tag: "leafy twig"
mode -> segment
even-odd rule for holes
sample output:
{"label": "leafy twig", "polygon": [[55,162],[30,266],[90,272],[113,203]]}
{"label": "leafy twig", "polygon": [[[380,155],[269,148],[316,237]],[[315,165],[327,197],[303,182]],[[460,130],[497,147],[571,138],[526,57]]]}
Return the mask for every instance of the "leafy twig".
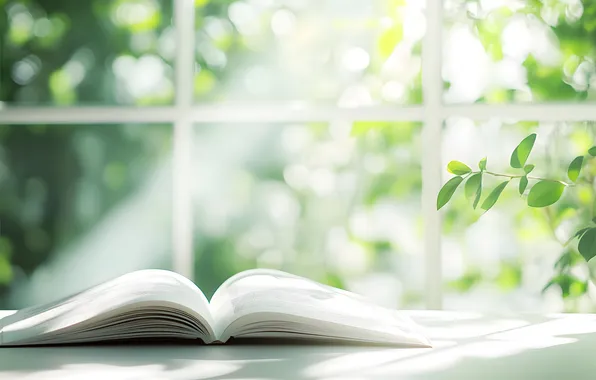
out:
{"label": "leafy twig", "polygon": [[[450,161],[447,167],[448,171],[455,175],[441,189],[437,197],[437,209],[441,208],[448,203],[459,186],[464,183],[466,196],[474,201],[471,206],[475,209],[483,192],[483,183],[482,178],[484,174],[496,177],[508,178],[496,186],[488,195],[481,204],[481,208],[487,211],[495,205],[506,186],[514,179],[519,179],[519,194],[523,195],[527,189],[529,179],[537,181],[530,189],[527,196],[527,205],[536,208],[544,208],[552,205],[560,199],[564,192],[565,188],[575,187],[587,179],[591,182],[592,173],[587,172],[587,176],[579,177],[586,158],[596,157],[596,146],[589,149],[587,156],[576,156],[569,165],[567,171],[567,176],[571,182],[533,176],[529,176],[536,166],[526,163],[533,148],[536,138],[536,134],[531,134],[522,140],[512,153],[510,160],[510,168],[523,170],[523,174],[510,174],[498,173],[487,170],[487,159],[483,158],[478,164],[479,171],[474,171],[467,165],[458,161]],[[578,230],[571,239],[579,238],[578,251],[587,261],[596,256],[596,226]],[[549,210],[545,208],[546,218],[551,232],[555,238],[553,219]],[[593,211],[593,217],[596,212],[596,206]],[[596,217],[591,220],[596,224]]]}

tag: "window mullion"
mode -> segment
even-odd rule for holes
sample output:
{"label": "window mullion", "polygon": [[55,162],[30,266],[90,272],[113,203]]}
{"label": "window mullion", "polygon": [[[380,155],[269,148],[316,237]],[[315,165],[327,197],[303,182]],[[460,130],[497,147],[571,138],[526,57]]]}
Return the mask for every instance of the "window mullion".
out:
{"label": "window mullion", "polygon": [[194,255],[193,244],[192,191],[191,173],[192,161],[192,120],[189,116],[193,101],[194,57],[194,32],[195,12],[193,0],[175,0],[174,5],[174,24],[176,31],[175,96],[174,133],[173,142],[173,199],[172,232],[173,269],[191,279],[194,274]]}
{"label": "window mullion", "polygon": [[424,233],[423,237],[425,268],[425,299],[426,307],[430,309],[442,309],[441,220],[440,215],[436,210],[436,197],[441,185],[441,133],[443,120],[442,83],[441,67],[442,51],[442,0],[427,0],[426,11],[426,21],[427,29],[422,44],[422,79],[424,115],[424,123],[422,135],[423,158],[422,163],[422,212],[424,220]]}
{"label": "window mullion", "polygon": [[120,123],[174,123],[178,120],[185,119],[195,122],[231,123],[236,122],[313,122],[340,119],[345,120],[394,121],[425,121],[432,117],[438,116],[443,119],[449,117],[464,117],[476,120],[485,120],[491,118],[499,118],[503,120],[520,120],[549,122],[562,121],[572,122],[579,121],[596,120],[596,108],[592,103],[580,103],[489,104],[469,104],[439,105],[438,115],[428,115],[426,106],[419,105],[399,106],[384,105],[348,108],[329,106],[306,105],[298,107],[290,105],[273,103],[263,104],[204,104],[187,107],[171,106],[144,107],[108,106],[76,107],[35,107],[7,106],[0,109],[0,124],[82,124],[97,123],[101,124]]}

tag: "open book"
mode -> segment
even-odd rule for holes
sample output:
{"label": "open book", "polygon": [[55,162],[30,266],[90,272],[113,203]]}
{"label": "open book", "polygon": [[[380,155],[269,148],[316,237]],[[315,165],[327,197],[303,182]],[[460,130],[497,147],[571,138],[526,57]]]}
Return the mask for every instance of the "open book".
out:
{"label": "open book", "polygon": [[130,273],[54,303],[23,309],[0,320],[0,345],[28,345],[82,343],[135,339],[199,339],[206,343],[225,343],[230,338],[284,338],[329,341],[391,344],[400,346],[429,347],[430,343],[413,321],[393,310],[386,309],[368,302],[360,296],[280,271],[258,269],[241,272],[222,284],[209,302],[201,291],[191,281],[176,273],[163,270],[143,270]]}

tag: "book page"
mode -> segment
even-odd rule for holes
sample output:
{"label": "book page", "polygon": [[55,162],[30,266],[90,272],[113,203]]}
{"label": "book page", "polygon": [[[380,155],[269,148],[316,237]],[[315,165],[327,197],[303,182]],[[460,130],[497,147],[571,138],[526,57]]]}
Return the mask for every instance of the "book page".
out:
{"label": "book page", "polygon": [[149,321],[165,333],[176,331],[186,331],[190,334],[193,326],[176,326],[177,321],[195,321],[196,329],[202,329],[206,339],[213,340],[213,321],[207,300],[203,294],[191,281],[173,272],[162,270],[142,270],[127,274],[67,298],[45,305],[24,309],[0,321],[0,344],[11,344],[21,342],[40,342],[73,340],[78,333],[78,341],[83,337],[88,340],[94,337],[101,341],[101,336],[120,331],[125,338],[127,332],[142,334],[151,330],[144,329]]}
{"label": "book page", "polygon": [[379,341],[418,345],[429,345],[428,341],[414,322],[394,310],[384,308],[367,301],[364,297],[283,272],[272,270],[249,270],[232,277],[217,290],[211,301],[212,312],[216,321],[216,332],[223,341],[230,336],[256,336],[305,335],[363,341]]}

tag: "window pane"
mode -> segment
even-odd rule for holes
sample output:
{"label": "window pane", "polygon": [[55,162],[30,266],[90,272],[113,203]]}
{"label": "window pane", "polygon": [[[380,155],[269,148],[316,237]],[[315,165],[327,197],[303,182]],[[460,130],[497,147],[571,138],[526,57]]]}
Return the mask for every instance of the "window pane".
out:
{"label": "window pane", "polygon": [[596,1],[482,1],[450,0],[445,2],[446,32],[443,73],[446,83],[445,100],[450,103],[482,102],[487,103],[566,101],[594,101],[596,97],[596,44],[596,26],[594,19],[596,12]]}
{"label": "window pane", "polygon": [[[586,292],[585,282],[588,278],[588,266],[577,250],[577,239],[564,247],[565,242],[579,229],[590,224],[594,191],[591,184],[596,168],[594,159],[586,158],[577,185],[565,189],[561,200],[547,208],[530,208],[527,204],[528,193],[538,181],[531,178],[523,196],[519,196],[519,179],[512,179],[493,208],[485,214],[480,208],[473,210],[471,203],[463,194],[464,189],[459,189],[445,209],[443,234],[444,276],[447,296],[444,303],[447,308],[471,308],[496,312],[583,311],[594,311],[594,304]],[[444,129],[443,162],[445,166],[451,160],[462,161],[475,170],[480,159],[487,156],[487,169],[493,173],[519,175],[525,171],[510,168],[510,155],[523,138],[537,132],[537,139],[527,162],[536,166],[529,176],[561,180],[572,183],[567,174],[568,166],[577,155],[585,155],[595,141],[596,131],[594,123],[562,123],[505,122],[501,120],[477,121],[453,117],[447,121]],[[483,192],[481,203],[492,189],[507,179],[484,174],[483,179]],[[542,290],[551,279],[555,283],[542,295]]]}
{"label": "window pane", "polygon": [[359,122],[354,124],[334,122],[327,124],[276,125],[200,125],[196,127],[195,186],[194,192],[196,265],[195,276],[198,284],[209,296],[226,278],[242,270],[257,267],[280,269],[364,294],[387,306],[421,307],[423,282],[420,199],[421,181],[420,154],[420,126],[416,123]]}
{"label": "window pane", "polygon": [[423,11],[419,1],[388,0],[327,0],[310,2],[283,0],[265,1],[247,0],[241,1],[196,1],[196,71],[194,85],[195,98],[199,101],[237,100],[242,101],[288,101],[321,102],[350,106],[384,103],[417,103],[421,102],[420,77],[420,41],[425,30]]}
{"label": "window pane", "polygon": [[73,105],[96,104],[104,105],[123,104],[147,105],[152,104],[168,104],[172,102],[174,92],[172,67],[175,45],[172,23],[172,0],[163,1],[151,0],[103,0],[83,1],[63,0],[41,1],[8,0],[2,7],[4,11],[0,15],[0,101],[25,105]]}
{"label": "window pane", "polygon": [[171,130],[169,126],[147,125],[23,126],[4,126],[0,127],[0,309],[11,309],[51,301],[131,270],[149,267],[169,268],[171,264],[170,248],[171,210],[171,172],[169,161],[171,150]]}

